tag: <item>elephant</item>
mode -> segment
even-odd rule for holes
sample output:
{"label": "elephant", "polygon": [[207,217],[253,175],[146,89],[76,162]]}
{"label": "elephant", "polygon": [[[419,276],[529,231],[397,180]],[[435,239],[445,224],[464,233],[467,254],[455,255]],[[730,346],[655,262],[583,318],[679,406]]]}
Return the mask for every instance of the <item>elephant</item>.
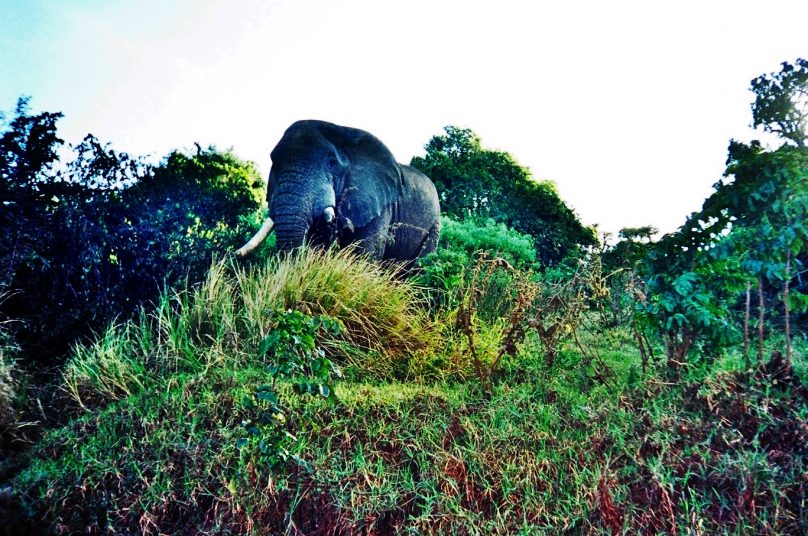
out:
{"label": "elephant", "polygon": [[248,255],[274,228],[279,250],[288,252],[307,244],[326,246],[336,243],[341,248],[354,243],[357,252],[379,262],[387,260],[411,264],[420,257],[436,249],[440,228],[440,207],[436,188],[427,176],[410,166],[398,164],[389,149],[378,139],[367,131],[316,120],[297,121],[289,127],[271,153],[272,164],[267,185],[268,216],[257,233],[235,253],[240,256]]}

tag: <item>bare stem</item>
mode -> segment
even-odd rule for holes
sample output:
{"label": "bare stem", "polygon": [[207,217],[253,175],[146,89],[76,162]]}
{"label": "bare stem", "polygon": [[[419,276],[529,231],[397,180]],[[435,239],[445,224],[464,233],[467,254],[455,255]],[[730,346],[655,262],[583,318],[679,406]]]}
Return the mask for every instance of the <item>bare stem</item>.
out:
{"label": "bare stem", "polygon": [[789,292],[791,273],[790,275],[791,253],[789,250],[787,253],[785,269],[785,277],[783,298],[785,325],[786,365],[790,366],[792,355],[790,328]]}
{"label": "bare stem", "polygon": [[752,368],[749,354],[749,343],[750,339],[749,334],[750,314],[751,304],[751,282],[747,281],[746,285],[745,298],[744,323],[743,324],[743,352],[745,365],[746,369]]}
{"label": "bare stem", "polygon": [[762,279],[760,276],[758,279],[758,284],[757,288],[758,292],[759,309],[758,314],[758,363],[759,365],[763,363],[763,348],[764,338],[765,302],[765,298],[763,290]]}

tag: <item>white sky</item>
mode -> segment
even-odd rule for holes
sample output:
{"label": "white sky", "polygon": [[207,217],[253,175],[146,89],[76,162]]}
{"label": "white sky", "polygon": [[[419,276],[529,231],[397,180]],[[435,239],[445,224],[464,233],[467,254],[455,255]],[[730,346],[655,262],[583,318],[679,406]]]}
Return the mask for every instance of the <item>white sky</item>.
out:
{"label": "white sky", "polygon": [[288,125],[297,119],[318,118],[369,130],[385,142],[402,163],[423,152],[423,144],[449,124],[474,129],[485,146],[508,151],[538,179],[555,180],[562,197],[577,211],[583,222],[614,232],[625,226],[655,225],[665,231],[676,229],[702,202],[723,172],[729,139],[751,140],[748,81],[763,73],[779,70],[779,62],[808,56],[808,1],[596,1],[286,0],[265,1],[185,0],[0,0],[0,109],[11,110],[20,94],[31,95],[33,111],[63,111],[59,132],[66,141],[77,144],[88,131],[124,152],[164,156],[170,149],[213,144],[256,162],[266,176],[270,151]]}

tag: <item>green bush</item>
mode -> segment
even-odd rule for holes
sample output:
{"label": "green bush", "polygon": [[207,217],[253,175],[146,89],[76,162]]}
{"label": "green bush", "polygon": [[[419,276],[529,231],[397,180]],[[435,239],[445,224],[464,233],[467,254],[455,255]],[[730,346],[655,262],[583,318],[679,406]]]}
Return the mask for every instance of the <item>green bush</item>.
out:
{"label": "green bush", "polygon": [[485,251],[491,256],[502,258],[517,268],[536,268],[536,254],[532,239],[529,235],[517,231],[501,223],[497,223],[491,219],[479,221],[470,220],[460,221],[444,216],[442,220],[442,226],[440,244],[443,249],[464,253],[468,258],[474,260],[478,251]]}
{"label": "green bush", "polygon": [[[439,249],[419,260],[420,272],[416,279],[417,283],[427,289],[432,306],[436,308],[451,308],[459,305],[460,295],[481,255],[487,258],[501,258],[511,266],[523,270],[535,270],[539,268],[532,238],[489,219],[479,223],[472,220],[459,221],[443,216]],[[509,294],[506,289],[512,284],[512,273],[506,270],[496,270],[486,283],[486,295],[481,301],[481,309],[493,320],[505,310],[503,300]]]}
{"label": "green bush", "polygon": [[543,265],[553,265],[572,254],[598,243],[593,229],[584,227],[578,217],[559,196],[556,186],[549,180],[538,181],[533,178],[529,169],[518,164],[514,157],[506,152],[484,148],[479,137],[470,130],[447,126],[444,135],[435,136],[425,145],[426,156],[412,158],[411,165],[423,172],[435,182],[443,213],[459,220],[492,218],[530,237],[531,243]]}

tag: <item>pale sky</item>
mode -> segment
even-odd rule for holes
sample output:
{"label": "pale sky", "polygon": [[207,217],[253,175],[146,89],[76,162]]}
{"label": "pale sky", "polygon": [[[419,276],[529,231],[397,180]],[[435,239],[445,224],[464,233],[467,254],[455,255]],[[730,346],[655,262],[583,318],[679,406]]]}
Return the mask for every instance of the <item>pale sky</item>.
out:
{"label": "pale sky", "polygon": [[654,225],[667,232],[676,229],[702,202],[723,172],[729,139],[752,140],[749,81],[760,74],[779,70],[780,62],[808,56],[808,1],[633,1],[313,0],[0,0],[0,109],[11,112],[19,95],[31,95],[33,111],[63,111],[59,132],[67,142],[77,144],[89,131],[121,152],[162,156],[172,149],[213,144],[256,162],[265,177],[270,167],[269,153],[288,125],[301,118],[322,119],[371,131],[387,144],[401,163],[423,153],[423,144],[449,124],[473,129],[487,147],[508,151],[538,179],[551,179],[584,222],[615,233],[624,226]]}

